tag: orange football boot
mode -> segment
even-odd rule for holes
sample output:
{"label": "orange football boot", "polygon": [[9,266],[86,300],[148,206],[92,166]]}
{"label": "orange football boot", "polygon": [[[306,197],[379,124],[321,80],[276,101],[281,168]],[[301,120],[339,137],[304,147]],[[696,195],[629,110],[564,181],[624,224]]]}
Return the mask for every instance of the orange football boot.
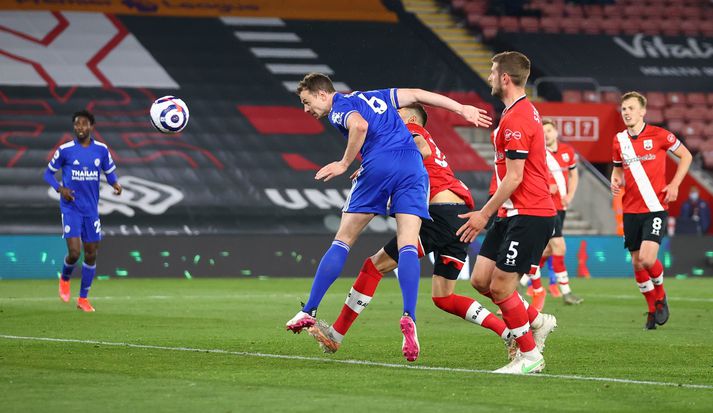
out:
{"label": "orange football boot", "polygon": [[70,282],[69,280],[65,281],[60,278],[59,283],[59,293],[60,299],[64,302],[69,302],[71,293],[70,290]]}
{"label": "orange football boot", "polygon": [[83,298],[79,297],[77,301],[77,308],[80,309],[85,312],[94,312],[95,310],[90,303],[87,298]]}

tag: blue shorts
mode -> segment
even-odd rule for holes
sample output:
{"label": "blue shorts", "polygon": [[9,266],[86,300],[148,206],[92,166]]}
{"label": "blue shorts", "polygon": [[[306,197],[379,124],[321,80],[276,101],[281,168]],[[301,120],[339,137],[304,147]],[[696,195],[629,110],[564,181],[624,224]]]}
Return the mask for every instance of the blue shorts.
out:
{"label": "blue shorts", "polygon": [[429,180],[420,152],[413,150],[396,150],[380,154],[364,163],[353,183],[352,189],[346,201],[343,211],[351,213],[372,213],[382,215],[388,215],[392,216],[398,213],[415,215],[425,219],[431,219],[428,210]]}
{"label": "blue shorts", "polygon": [[79,214],[71,212],[62,212],[61,217],[62,215],[63,238],[67,239],[72,238],[81,237],[82,242],[90,243],[101,241],[101,225],[99,216],[83,216]]}

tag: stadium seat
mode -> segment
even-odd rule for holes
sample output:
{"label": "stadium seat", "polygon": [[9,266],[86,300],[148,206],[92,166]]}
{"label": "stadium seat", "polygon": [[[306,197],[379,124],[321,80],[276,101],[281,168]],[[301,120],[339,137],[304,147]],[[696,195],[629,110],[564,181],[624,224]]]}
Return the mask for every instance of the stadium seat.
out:
{"label": "stadium seat", "polygon": [[647,110],[646,117],[647,122],[658,125],[660,125],[664,123],[665,119],[663,111],[664,110],[651,108]]}
{"label": "stadium seat", "polygon": [[682,15],[682,10],[680,6],[667,6],[664,12],[666,17],[670,19],[675,18],[681,17]]}
{"label": "stadium seat", "polygon": [[683,93],[677,92],[670,92],[666,94],[666,99],[667,103],[669,106],[674,105],[681,104],[685,103],[685,96]]}
{"label": "stadium seat", "polygon": [[582,98],[583,102],[590,103],[599,103],[601,100],[600,92],[588,90],[582,92]]}
{"label": "stadium seat", "polygon": [[584,8],[584,14],[588,17],[602,17],[604,16],[604,12],[602,6],[597,4],[593,4],[595,5],[585,5]]}
{"label": "stadium seat", "polygon": [[606,91],[602,93],[602,102],[607,103],[613,103],[619,105],[620,101],[621,94],[617,92],[611,91]]}
{"label": "stadium seat", "polygon": [[710,92],[706,94],[706,97],[708,106],[713,107],[713,92]]}
{"label": "stadium seat", "polygon": [[604,19],[599,17],[588,17],[581,20],[581,29],[583,33],[588,34],[598,34],[603,32],[602,26],[603,26]]}
{"label": "stadium seat", "polygon": [[519,21],[517,17],[508,16],[504,16],[499,19],[499,28],[505,32],[515,33],[519,31],[520,27]]}
{"label": "stadium seat", "polygon": [[647,104],[648,108],[657,108],[661,109],[668,105],[667,103],[665,94],[660,92],[646,92]]}
{"label": "stadium seat", "polygon": [[693,121],[704,121],[713,119],[713,115],[710,115],[709,119],[709,111],[707,107],[703,106],[704,107],[698,106],[694,106],[692,107],[688,107],[684,115],[686,120]]}
{"label": "stadium seat", "polygon": [[609,4],[611,5],[604,5],[602,9],[604,16],[610,18],[621,18],[622,16],[622,11],[620,7],[618,5],[614,4]]}
{"label": "stadium seat", "polygon": [[692,152],[696,153],[701,150],[705,142],[705,138],[701,136],[687,136],[684,143],[687,148]]}
{"label": "stadium seat", "polygon": [[530,33],[538,32],[540,29],[540,22],[538,18],[532,17],[522,17],[520,20],[520,26],[523,32]]}
{"label": "stadium seat", "polygon": [[681,131],[683,131],[686,125],[686,122],[682,119],[668,119],[667,117],[667,125],[669,130],[676,134],[681,134]]}
{"label": "stadium seat", "polygon": [[[699,7],[695,7],[689,6],[690,7],[685,7],[681,8],[681,14],[684,18],[689,19],[699,19],[700,17],[701,10]],[[710,5],[707,7],[711,7]]]}
{"label": "stadium seat", "polygon": [[561,32],[568,34],[576,34],[580,33],[581,28],[583,19],[577,18],[564,18],[561,22]]}
{"label": "stadium seat", "polygon": [[622,26],[626,24],[625,21],[617,17],[608,17],[601,20],[600,28],[604,34],[613,35],[617,35],[622,33]]}
{"label": "stadium seat", "polygon": [[480,15],[484,15],[487,11],[488,7],[488,3],[481,1],[473,1],[471,0],[465,4],[462,10],[465,14],[469,15],[475,13]]}
{"label": "stadium seat", "polygon": [[560,33],[560,25],[561,19],[552,17],[543,17],[540,21],[540,26],[542,31],[546,33]]}
{"label": "stadium seat", "polygon": [[578,90],[566,90],[562,92],[562,101],[566,103],[581,103],[583,98],[582,97],[582,92]]}
{"label": "stadium seat", "polygon": [[653,20],[659,28],[659,34],[662,34],[666,36],[677,36],[681,35],[682,31],[680,26],[674,22],[668,23],[665,18],[656,18],[656,20]]}
{"label": "stadium seat", "polygon": [[709,169],[713,169],[713,152],[702,152],[703,156],[704,164],[704,168]]}
{"label": "stadium seat", "polygon": [[678,20],[675,25],[678,26],[679,31],[684,35],[689,36],[698,36],[700,33],[699,24],[693,25],[689,22],[685,20]]}
{"label": "stadium seat", "polygon": [[647,35],[651,35],[652,36],[660,34],[662,29],[661,22],[658,20],[642,20],[639,25],[641,32]]}
{"label": "stadium seat", "polygon": [[641,21],[633,19],[625,19],[621,27],[621,32],[628,35],[633,35],[638,34],[641,30]]}
{"label": "stadium seat", "polygon": [[702,121],[693,121],[686,124],[681,132],[684,137],[693,136],[701,136],[704,134],[706,127],[706,123]]}
{"label": "stadium seat", "polygon": [[691,92],[693,93],[688,93],[686,96],[686,103],[689,105],[693,105],[706,106],[707,104],[706,99],[706,95],[705,93],[697,92]]}
{"label": "stadium seat", "polygon": [[583,17],[584,15],[583,7],[577,4],[567,3],[564,8],[565,15],[568,17]]}
{"label": "stadium seat", "polygon": [[667,107],[664,111],[664,115],[667,120],[681,120],[686,119],[686,113],[688,112],[686,107],[682,105],[678,105],[672,106]]}

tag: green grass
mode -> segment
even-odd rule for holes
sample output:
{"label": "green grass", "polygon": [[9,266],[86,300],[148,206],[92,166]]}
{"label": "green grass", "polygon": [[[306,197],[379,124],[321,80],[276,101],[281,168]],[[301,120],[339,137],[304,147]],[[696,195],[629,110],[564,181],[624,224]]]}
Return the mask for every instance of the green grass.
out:
{"label": "green grass", "polygon": [[[567,307],[550,296],[545,309],[558,317],[559,327],[548,341],[546,375],[518,377],[471,371],[439,371],[334,363],[320,360],[360,360],[407,366],[400,352],[401,336],[398,324],[401,308],[400,292],[394,278],[384,279],[373,302],[353,327],[338,354],[324,355],[308,334],[293,335],[284,331],[284,322],[294,315],[309,291],[310,279],[150,280],[115,279],[95,282],[92,293],[96,313],[85,314],[56,298],[56,281],[0,281],[0,335],[56,338],[310,357],[318,360],[285,359],[234,354],[118,346],[96,343],[58,342],[0,338],[0,412],[65,411],[168,411],[232,412],[243,411],[359,411],[449,412],[478,411],[710,411],[713,397],[713,279],[667,280],[672,315],[669,323],[655,331],[643,331],[645,303],[632,279],[573,280],[573,289],[587,300],[581,306]],[[438,310],[430,301],[430,283],[424,279],[417,312],[422,355],[414,365],[491,371],[507,363],[504,345],[492,333]],[[340,309],[352,279],[337,281],[320,308],[319,317],[332,322]],[[707,389],[600,381],[586,381],[560,375],[709,385]],[[458,292],[474,295],[467,282],[460,282]]]}

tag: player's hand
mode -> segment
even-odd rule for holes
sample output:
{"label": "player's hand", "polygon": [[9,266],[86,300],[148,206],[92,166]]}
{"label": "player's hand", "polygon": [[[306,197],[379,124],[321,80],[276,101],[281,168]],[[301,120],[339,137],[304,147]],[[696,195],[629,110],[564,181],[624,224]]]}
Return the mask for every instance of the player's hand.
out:
{"label": "player's hand", "polygon": [[556,194],[558,192],[558,188],[556,184],[550,184],[549,187],[550,194]]}
{"label": "player's hand", "polygon": [[114,195],[118,195],[117,196],[121,194],[123,189],[121,185],[117,182],[112,186],[114,189]]}
{"label": "player's hand", "polygon": [[456,235],[459,236],[462,242],[469,243],[474,240],[480,231],[482,231],[487,224],[488,218],[480,211],[475,211],[458,215],[459,218],[466,218],[469,220],[457,230]]}
{"label": "player's hand", "polygon": [[664,202],[667,203],[676,201],[678,194],[678,186],[674,185],[670,183],[663,190],[664,194],[665,192]]}
{"label": "player's hand", "polygon": [[333,178],[342,174],[347,170],[348,166],[344,162],[340,161],[335,161],[325,166],[318,171],[315,176],[315,180],[324,180],[325,182],[330,180]]}
{"label": "player's hand", "polygon": [[572,197],[568,195],[564,197],[563,196],[562,201],[563,207],[566,208],[569,206],[572,200]]}
{"label": "player's hand", "polygon": [[461,111],[461,115],[468,121],[472,123],[477,127],[484,127],[486,128],[492,126],[492,118],[488,115],[486,110],[475,107],[470,105],[463,105]]}
{"label": "player's hand", "polygon": [[60,187],[59,190],[60,196],[66,200],[67,201],[74,201],[75,199],[74,195],[74,191],[66,187]]}
{"label": "player's hand", "polygon": [[611,181],[611,185],[610,186],[612,194],[612,195],[617,196],[621,193],[621,182],[619,178],[613,177]]}

